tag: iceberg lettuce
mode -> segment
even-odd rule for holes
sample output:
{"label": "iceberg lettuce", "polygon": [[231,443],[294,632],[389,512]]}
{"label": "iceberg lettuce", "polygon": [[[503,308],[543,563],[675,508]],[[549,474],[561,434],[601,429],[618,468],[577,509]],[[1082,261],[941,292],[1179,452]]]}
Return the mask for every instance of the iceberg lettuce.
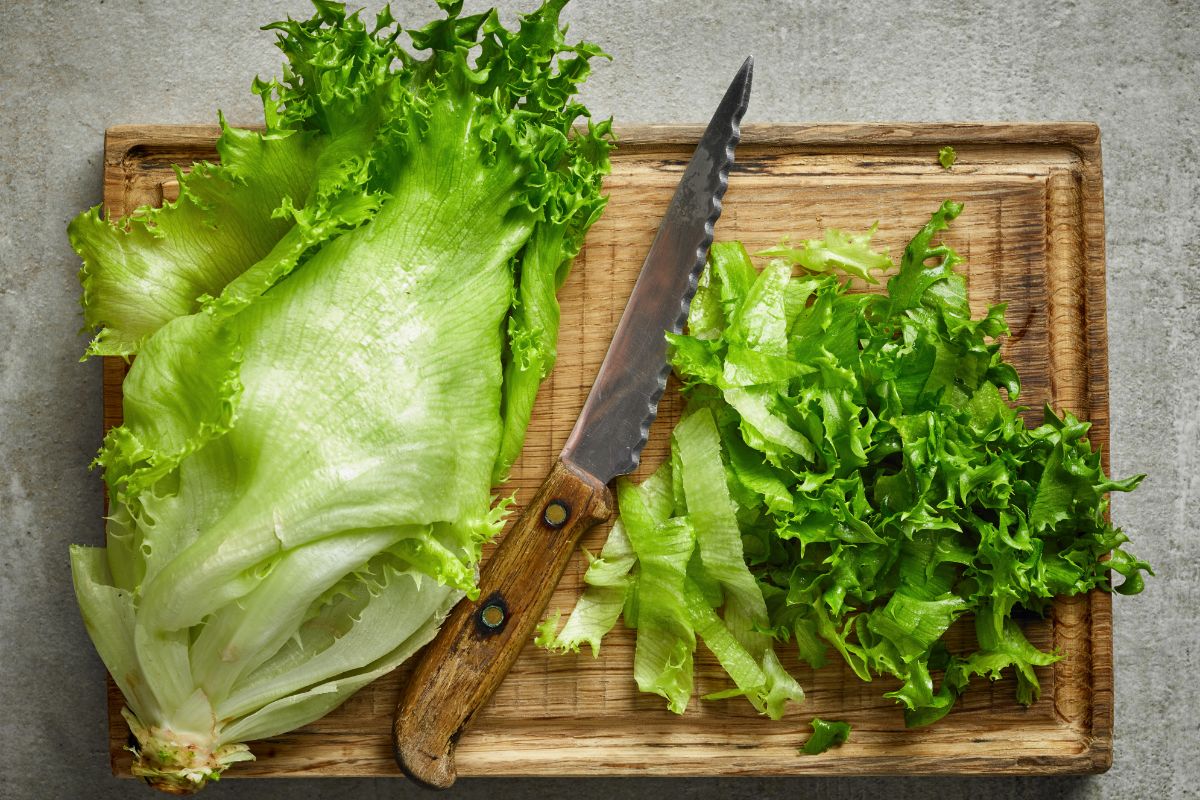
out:
{"label": "iceberg lettuce", "polygon": [[600,183],[608,169],[609,123],[573,127],[589,113],[571,98],[601,51],[589,43],[568,44],[558,18],[565,0],[551,0],[507,30],[494,12],[463,16],[460,2],[441,2],[444,19],[404,32],[386,10],[370,24],[337,3],[317,0],[313,18],[270,24],[287,59],[281,80],[255,81],[267,122],[262,132],[221,125],[220,164],[201,164],[180,179],[179,201],[110,221],[95,207],[70,223],[69,238],[82,259],[84,321],[96,331],[88,355],[136,356],[124,386],[124,424],[109,432],[99,455],[110,502],[105,548],[72,548],[75,589],[89,634],[126,700],[125,714],[137,739],[134,773],[169,791],[194,791],[236,761],[253,758],[244,742],[290,730],[326,714],[366,683],[396,667],[433,636],[447,611],[463,594],[474,595],[482,543],[496,532],[504,514],[492,491],[519,452],[537,388],[554,363],[558,318],[556,292],[604,202]]}

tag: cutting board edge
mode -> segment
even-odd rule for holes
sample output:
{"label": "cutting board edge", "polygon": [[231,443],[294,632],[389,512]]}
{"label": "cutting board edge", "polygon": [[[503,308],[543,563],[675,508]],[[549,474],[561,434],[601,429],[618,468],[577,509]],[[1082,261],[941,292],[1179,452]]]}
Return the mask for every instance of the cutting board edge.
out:
{"label": "cutting board edge", "polygon": [[[1103,188],[1099,126],[1092,122],[1018,123],[972,123],[831,123],[744,126],[745,144],[849,147],[889,145],[1022,145],[1063,147],[1078,156],[1070,170],[1080,186],[1083,241],[1081,245],[1086,297],[1085,309],[1089,391],[1087,412],[1096,425],[1092,435],[1106,443],[1109,435]],[[1104,772],[1112,764],[1112,674],[1111,595],[1096,591],[1090,597],[1091,662],[1095,680],[1092,686],[1092,715],[1086,748],[1076,755],[1054,759],[1039,766],[1019,762],[993,769],[939,771],[923,768],[928,774],[1082,774]],[[123,183],[128,158],[140,149],[187,148],[211,150],[220,129],[216,124],[192,125],[116,125],[105,131],[105,199],[111,213],[121,214],[130,210],[110,203],[110,191]],[[702,125],[646,125],[629,125],[617,129],[624,147],[679,145],[697,140]],[[806,769],[797,771],[760,771],[755,774],[840,774]],[[115,774],[122,774],[118,764],[124,760],[114,740],[111,756]],[[912,770],[892,772],[883,770],[866,774],[911,774]],[[1104,449],[1104,466],[1108,469],[1108,449]]]}
{"label": "cutting board edge", "polygon": [[[560,759],[516,759],[504,765],[491,765],[485,770],[460,769],[460,778],[540,778],[639,777],[733,778],[746,777],[802,778],[869,775],[881,777],[946,776],[1075,776],[1101,774],[1111,769],[1111,751],[1094,747],[1086,747],[1077,753],[1066,755],[1000,757],[970,756],[929,756],[859,757],[850,762],[840,758],[835,749],[819,759],[797,755],[795,760],[784,762],[729,764],[723,768],[708,760],[698,767],[696,761],[675,759],[659,751],[657,763],[648,760],[646,764],[575,762],[582,766],[574,767]],[[397,769],[329,769],[323,766],[319,769],[302,769],[265,775],[237,769],[230,770],[221,780],[252,780],[264,778],[383,778],[407,780]],[[134,778],[126,766],[112,771],[117,778]]]}
{"label": "cutting board edge", "polygon": [[[1062,146],[1076,151],[1084,162],[1093,162],[1099,170],[1100,148],[1100,129],[1098,123],[1086,121],[1020,122],[985,121],[934,123],[888,122],[749,123],[742,125],[742,142],[759,146],[786,145],[826,145],[843,148],[866,143],[873,145],[954,145],[1025,144],[1039,146]],[[104,162],[106,166],[121,166],[129,154],[137,148],[176,147],[211,147],[222,129],[214,123],[164,124],[125,123],[111,126],[105,130]],[[705,126],[700,123],[631,123],[613,126],[619,148],[686,144],[698,141]],[[261,130],[261,124],[253,123],[244,127]]]}

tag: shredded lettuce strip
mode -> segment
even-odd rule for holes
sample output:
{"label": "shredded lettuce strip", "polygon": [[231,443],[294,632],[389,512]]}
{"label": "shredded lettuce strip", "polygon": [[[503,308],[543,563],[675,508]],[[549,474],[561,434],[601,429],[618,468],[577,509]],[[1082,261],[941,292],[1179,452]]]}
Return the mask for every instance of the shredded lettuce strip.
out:
{"label": "shredded lettuce strip", "polygon": [[396,667],[433,636],[448,609],[464,594],[474,595],[481,545],[501,526],[504,506],[491,493],[519,452],[535,394],[554,363],[559,289],[588,229],[604,208],[600,181],[608,169],[609,123],[573,127],[588,111],[571,98],[600,49],[566,42],[558,17],[565,0],[550,0],[508,31],[493,12],[463,16],[460,2],[441,2],[446,17],[409,33],[415,54],[398,44],[402,30],[385,9],[371,25],[337,3],[318,0],[313,18],[270,24],[287,59],[281,80],[254,82],[266,110],[264,133],[222,126],[219,165],[202,164],[180,179],[180,200],[115,222],[95,208],[70,223],[69,238],[82,259],[84,320],[97,331],[88,355],[137,356],[124,385],[124,424],[108,433],[99,456],[110,498],[106,548],[74,547],[71,556],[76,591],[89,633],[123,694],[137,744],[134,772],[167,790],[194,790],[249,753],[244,742],[294,729],[325,714],[366,683]]}
{"label": "shredded lettuce strip", "polygon": [[[793,641],[801,658],[816,670],[828,664],[831,651],[865,682],[881,674],[897,681],[886,695],[902,705],[908,726],[927,725],[947,714],[974,675],[997,679],[1011,669],[1019,702],[1030,704],[1040,692],[1036,668],[1054,663],[1062,654],[1038,650],[1024,635],[1019,618],[1046,614],[1054,597],[1102,589],[1139,593],[1150,566],[1121,548],[1128,538],[1107,520],[1108,491],[1132,491],[1143,476],[1111,481],[1087,440],[1088,423],[1044,409],[1042,425],[1027,427],[1013,401],[1021,390],[1016,371],[1002,359],[997,338],[1007,333],[1002,305],[972,320],[957,252],[933,240],[963,209],[947,200],[910,242],[885,294],[850,294],[853,279],[876,282],[870,272],[892,267],[890,258],[869,248],[871,236],[829,231],[823,238],[772,248],[760,272],[739,242],[714,244],[690,312],[688,334],[671,336],[673,364],[689,404],[673,435],[671,459],[640,487],[620,486],[621,519],[586,577],[582,599],[558,635],[554,618],[542,626],[540,644],[569,652],[586,640],[595,652],[621,611],[638,638],[635,676],[641,689],[662,694],[673,711],[682,712],[692,691],[692,635],[698,635],[716,655],[734,686],[709,697],[744,695],[762,712],[778,718],[787,699],[801,700],[800,685],[781,667],[770,642]],[[950,652],[943,637],[957,620],[973,616],[976,643],[963,652]],[[670,514],[657,500],[669,485],[675,500]],[[672,570],[661,568],[662,549],[672,552]],[[1125,578],[1113,588],[1109,570]]]}
{"label": "shredded lettuce strip", "polygon": [[[584,579],[588,587],[560,633],[556,616],[541,624],[536,643],[561,652],[576,652],[585,641],[597,655],[601,638],[612,628],[623,610],[627,626],[638,630],[633,673],[640,689],[666,698],[669,710],[683,714],[693,692],[693,656],[699,639],[719,661],[737,687],[722,696],[745,695],[755,707],[775,718],[782,715],[786,702],[804,698],[799,684],[779,665],[769,634],[766,604],[745,562],[732,502],[725,486],[717,429],[707,408],[682,420],[673,434],[673,446],[683,467],[673,470],[669,461],[639,487],[622,478],[617,485],[621,516],[598,558],[592,560]],[[723,617],[714,609],[723,606]]]}

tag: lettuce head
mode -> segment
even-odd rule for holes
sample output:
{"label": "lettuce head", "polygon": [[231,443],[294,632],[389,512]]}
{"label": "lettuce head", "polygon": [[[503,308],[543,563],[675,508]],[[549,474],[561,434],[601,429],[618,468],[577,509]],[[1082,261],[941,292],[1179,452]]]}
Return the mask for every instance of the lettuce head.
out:
{"label": "lettuce head", "polygon": [[201,163],[181,178],[179,201],[113,221],[95,207],[70,223],[69,238],[81,257],[84,319],[95,334],[87,355],[136,357],[124,385],[124,424],[108,433],[99,455],[110,502],[104,548],[76,546],[71,555],[76,592],[90,636],[126,700],[125,715],[137,740],[134,773],[169,791],[191,792],[251,755],[245,742],[289,731],[326,714],[363,685],[396,667],[433,636],[451,605],[474,592],[482,543],[497,531],[503,513],[492,492],[519,452],[538,385],[553,365],[558,321],[556,294],[587,230],[602,211],[601,179],[608,169],[609,123],[592,124],[573,96],[601,50],[588,43],[568,44],[558,18],[565,0],[550,0],[509,31],[494,12],[463,16],[460,2],[440,2],[445,17],[414,31],[401,28],[386,10],[371,22],[335,3],[316,0],[312,19],[271,24],[286,59],[281,78],[253,84],[264,104],[265,131],[242,130],[222,122],[218,164]]}

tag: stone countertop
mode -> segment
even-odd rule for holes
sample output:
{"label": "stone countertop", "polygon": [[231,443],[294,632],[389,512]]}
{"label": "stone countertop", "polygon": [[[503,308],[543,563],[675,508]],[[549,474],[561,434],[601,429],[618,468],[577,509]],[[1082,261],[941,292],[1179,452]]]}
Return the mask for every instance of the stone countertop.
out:
{"label": "stone countertop", "polygon": [[[932,3],[818,3],[793,0],[575,0],[565,14],[574,35],[601,43],[614,57],[592,76],[584,96],[596,115],[626,122],[700,121],[709,112],[691,99],[716,96],[747,52],[757,56],[752,121],[1095,120],[1102,128],[1106,196],[1113,474],[1149,473],[1138,492],[1113,499],[1113,516],[1159,573],[1143,596],[1115,600],[1116,756],[1109,774],[1075,779],[1008,779],[464,780],[449,795],[469,798],[676,795],[700,798],[840,798],[1197,797],[1200,769],[1194,752],[1200,741],[1200,524],[1200,137],[1200,4],[1185,2],[1070,2],[1046,4],[1032,0]],[[66,242],[66,222],[101,198],[102,136],[110,124],[212,122],[218,107],[235,123],[262,118],[249,78],[276,74],[280,60],[261,24],[284,15],[308,16],[308,5],[297,0],[236,4],[208,0],[32,2],[1,0],[0,117],[6,121],[0,143],[0,465],[0,769],[0,798],[151,797],[150,790],[108,774],[102,666],[88,641],[70,589],[67,544],[100,541],[101,480],[86,470],[100,440],[100,364],[80,364],[77,259]],[[226,781],[208,790],[214,798],[389,798],[420,795],[413,786],[393,780]],[[410,21],[424,21],[434,4],[409,0],[397,4]],[[505,14],[532,7],[524,1],[505,5]]]}

